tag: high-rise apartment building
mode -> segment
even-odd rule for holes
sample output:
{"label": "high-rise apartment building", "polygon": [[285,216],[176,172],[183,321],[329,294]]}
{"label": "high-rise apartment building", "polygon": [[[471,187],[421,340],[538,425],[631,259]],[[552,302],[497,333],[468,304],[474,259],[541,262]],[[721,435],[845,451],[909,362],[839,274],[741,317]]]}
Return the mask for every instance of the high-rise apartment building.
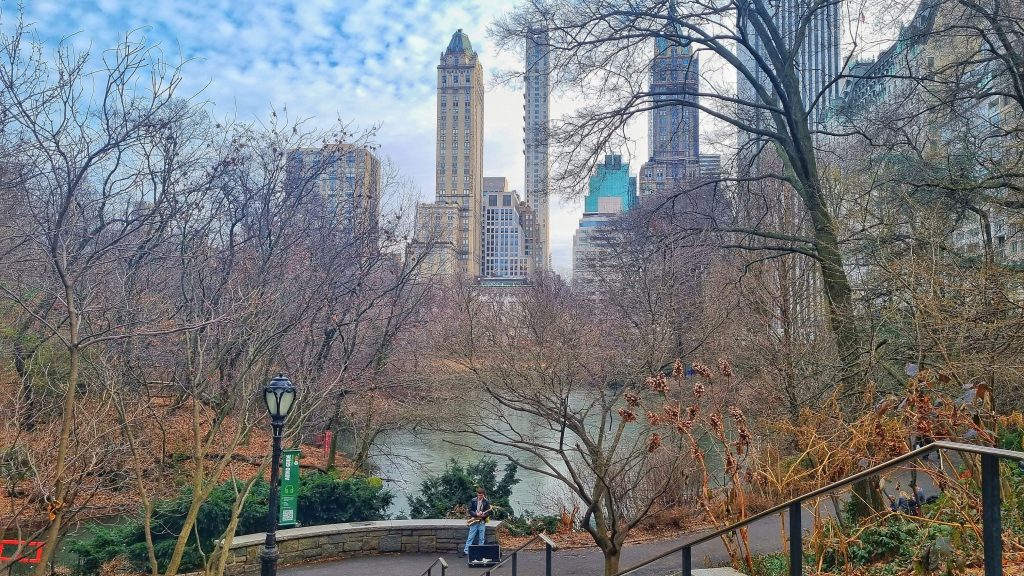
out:
{"label": "high-rise apartment building", "polygon": [[364,148],[342,143],[336,143],[317,148],[291,149],[286,162],[286,186],[295,190],[310,190],[315,192],[319,198],[321,207],[340,224],[344,237],[349,241],[358,242],[363,250],[371,250],[377,247],[379,228],[380,205],[381,163],[373,153]]}
{"label": "high-rise apartment building", "polygon": [[482,276],[486,279],[526,280],[530,269],[530,259],[526,249],[534,224],[531,209],[526,202],[521,201],[517,193],[508,189],[507,178],[484,178],[483,205],[484,234],[483,239],[483,263]]}
{"label": "high-rise apartment building", "polygon": [[535,235],[529,248],[532,271],[541,272],[550,268],[549,193],[549,85],[550,69],[548,55],[548,32],[538,29],[532,31],[526,42],[525,64],[524,126],[525,190],[526,200],[532,211],[535,222]]}
{"label": "high-rise apartment building", "polygon": [[481,214],[483,166],[483,144],[484,92],[482,67],[467,35],[460,28],[452,37],[447,49],[442,53],[437,69],[436,202],[440,204],[453,204],[459,207],[456,244],[459,271],[474,279],[480,274],[482,225]]}
{"label": "high-rise apartment building", "polygon": [[629,174],[629,163],[623,163],[621,155],[609,153],[602,164],[598,164],[589,181],[588,192],[584,202],[584,212],[573,240],[573,282],[582,289],[588,289],[601,279],[618,236],[612,223],[618,215],[632,208],[637,203],[637,178]]}

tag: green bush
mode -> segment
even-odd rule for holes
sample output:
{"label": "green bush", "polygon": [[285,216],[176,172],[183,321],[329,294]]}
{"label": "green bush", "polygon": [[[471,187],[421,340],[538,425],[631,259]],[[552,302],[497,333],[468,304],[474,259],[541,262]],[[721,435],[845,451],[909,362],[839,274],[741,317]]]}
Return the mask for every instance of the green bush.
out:
{"label": "green bush", "polygon": [[28,479],[32,476],[32,469],[26,451],[20,447],[15,446],[0,450],[0,479],[3,479],[7,495],[13,497],[18,495],[17,485],[21,482]]}
{"label": "green bush", "polygon": [[851,546],[850,551],[851,559],[857,566],[879,561],[887,561],[899,558],[909,558],[913,555],[915,546],[922,538],[920,526],[915,522],[896,517],[893,517],[864,529],[860,536],[859,542]]}
{"label": "green bush", "polygon": [[415,519],[448,517],[457,506],[465,507],[475,495],[474,490],[477,485],[483,487],[492,506],[500,507],[491,516],[496,519],[503,519],[513,516],[514,512],[509,503],[512,487],[520,481],[516,478],[517,468],[514,463],[506,464],[500,481],[497,477],[497,463],[494,459],[484,458],[473,464],[464,466],[452,458],[440,475],[427,477],[421,484],[419,495],[410,498],[410,516]]}
{"label": "green bush", "polygon": [[[339,479],[328,474],[314,473],[301,476],[298,506],[299,520],[302,525],[310,525],[382,519],[394,496],[379,484],[365,478]],[[103,563],[119,556],[125,556],[137,570],[149,571],[143,524],[138,519],[120,526],[95,528],[69,544],[69,550],[81,558],[85,573],[95,573]],[[228,481],[217,486],[200,508],[182,560],[181,571],[189,571],[202,566],[202,552],[209,553],[213,548],[213,541],[222,537],[230,520],[232,507],[243,483]],[[162,572],[172,555],[177,536],[182,530],[192,496],[191,489],[184,489],[177,497],[155,503],[151,525],[155,554]],[[236,534],[258,533],[265,530],[269,492],[269,484],[259,479],[253,486],[240,513]]]}
{"label": "green bush", "polygon": [[299,522],[305,526],[381,519],[394,498],[392,493],[383,489],[379,479],[371,478],[355,478],[340,480],[328,474],[317,473],[302,477],[300,485],[298,514]]}
{"label": "green bush", "polygon": [[779,553],[760,556],[753,558],[753,576],[786,576],[789,572],[789,562],[788,555]]}

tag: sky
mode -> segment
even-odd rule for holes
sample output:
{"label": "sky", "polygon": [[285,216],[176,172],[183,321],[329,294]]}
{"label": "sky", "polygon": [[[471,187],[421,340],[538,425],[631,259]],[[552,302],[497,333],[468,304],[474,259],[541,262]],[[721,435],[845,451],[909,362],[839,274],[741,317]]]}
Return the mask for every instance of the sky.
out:
{"label": "sky", "polygon": [[[522,94],[514,87],[495,84],[495,72],[522,68],[522,54],[497,52],[485,31],[494,18],[515,6],[513,0],[261,0],[25,0],[26,17],[46,46],[54,46],[65,37],[77,47],[97,52],[112,46],[131,29],[158,44],[169,60],[187,59],[181,90],[185,95],[202,91],[215,115],[249,121],[267,118],[272,107],[328,129],[339,118],[361,128],[380,127],[376,140],[382,154],[391,157],[418,187],[422,201],[434,200],[436,66],[453,33],[462,27],[480,57],[486,79],[484,165],[485,176],[506,176],[512,187],[522,193],[524,176]],[[552,261],[556,271],[564,275],[570,271],[572,237],[583,209],[579,201],[551,200]],[[9,15],[16,5],[7,0],[0,2]]]}

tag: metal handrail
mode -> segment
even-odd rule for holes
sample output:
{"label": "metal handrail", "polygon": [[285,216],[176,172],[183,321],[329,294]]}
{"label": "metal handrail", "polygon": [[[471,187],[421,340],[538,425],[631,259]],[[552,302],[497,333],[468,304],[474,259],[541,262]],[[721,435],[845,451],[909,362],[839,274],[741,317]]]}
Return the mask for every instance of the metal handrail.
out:
{"label": "metal handrail", "polygon": [[440,564],[441,568],[441,576],[445,576],[448,565],[446,561],[442,557],[438,557],[420,576],[432,576],[432,570],[436,565]]}
{"label": "metal handrail", "polygon": [[[837,489],[897,465],[937,450],[944,449],[983,455],[982,472],[983,522],[986,535],[994,529],[995,538],[985,537],[985,576],[1001,576],[1001,564],[996,565],[996,558],[990,558],[990,546],[1001,556],[1001,547],[998,512],[999,487],[998,482],[998,458],[1024,461],[1024,453],[1010,450],[946,441],[936,441],[927,445],[795,498],[735,522],[724,528],[692,539],[667,551],[652,557],[617,573],[613,576],[623,576],[674,554],[682,553],[683,576],[690,576],[690,552],[693,546],[718,538],[758,520],[788,509],[790,513],[790,529],[791,559],[793,555],[793,545],[801,542],[799,506],[803,501],[832,492]],[[983,521],[992,514],[993,507],[991,500],[994,496],[995,526]],[[802,574],[791,567],[790,574]]]}
{"label": "metal handrail", "polygon": [[507,562],[512,561],[512,575],[517,576],[517,554],[538,540],[542,540],[545,544],[546,554],[546,575],[551,576],[552,562],[551,553],[558,549],[558,545],[548,537],[545,532],[540,532],[506,556],[503,560],[481,572],[480,576],[490,576],[492,571],[502,566]]}

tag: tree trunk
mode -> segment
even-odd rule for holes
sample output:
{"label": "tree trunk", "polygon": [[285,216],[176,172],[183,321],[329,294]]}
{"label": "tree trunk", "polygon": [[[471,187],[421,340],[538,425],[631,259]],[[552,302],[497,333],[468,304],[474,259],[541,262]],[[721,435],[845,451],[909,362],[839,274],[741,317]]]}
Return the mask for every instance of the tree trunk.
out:
{"label": "tree trunk", "polygon": [[621,550],[617,547],[611,550],[602,550],[604,557],[604,576],[612,576],[619,571],[619,567],[621,555]]}
{"label": "tree trunk", "polygon": [[55,477],[54,492],[50,504],[52,519],[45,532],[41,558],[34,571],[34,576],[46,576],[49,570],[49,564],[59,543],[66,505],[65,500],[68,488],[65,478],[71,434],[74,424],[74,408],[79,382],[79,367],[81,351],[78,346],[80,317],[77,311],[77,304],[71,286],[65,283],[65,294],[69,323],[68,348],[69,356],[69,371],[63,406],[61,427],[58,443],[57,457],[53,465]]}
{"label": "tree trunk", "polygon": [[182,530],[177,539],[166,569],[163,576],[174,576],[178,570],[192,529],[205,496],[203,486],[205,452],[199,423],[201,416],[198,403],[194,398],[192,402],[193,434],[195,445],[193,461],[195,467],[192,480],[192,500],[184,522]]}
{"label": "tree trunk", "polygon": [[868,477],[853,483],[852,487],[853,495],[853,511],[854,521],[867,517],[884,509],[884,505],[883,498],[878,486],[878,475]]}
{"label": "tree trunk", "polygon": [[13,346],[15,368],[22,386],[22,390],[25,401],[25,409],[21,416],[20,425],[25,432],[35,431],[36,415],[36,410],[32,375],[29,366],[29,361],[36,351],[26,351],[24,345],[20,340],[22,335],[16,333]]}

